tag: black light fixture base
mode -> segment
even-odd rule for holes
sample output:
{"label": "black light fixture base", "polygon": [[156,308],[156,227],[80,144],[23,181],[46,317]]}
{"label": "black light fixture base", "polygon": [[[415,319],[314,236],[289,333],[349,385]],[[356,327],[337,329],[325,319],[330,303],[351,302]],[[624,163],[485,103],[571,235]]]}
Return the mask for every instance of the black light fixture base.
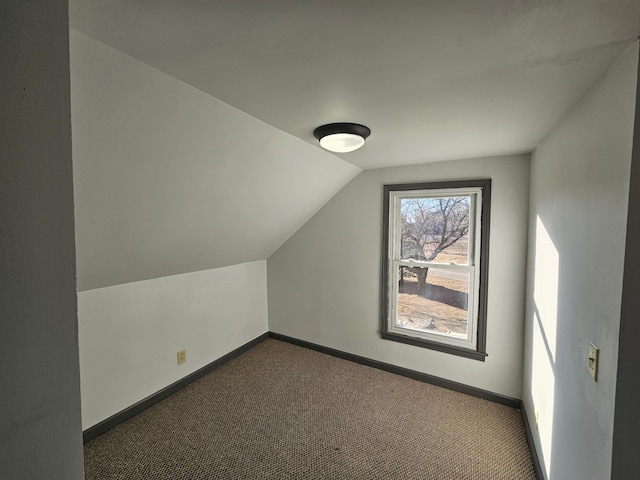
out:
{"label": "black light fixture base", "polygon": [[364,125],[352,123],[331,123],[319,127],[314,130],[314,137],[319,140],[328,135],[343,133],[345,133],[357,135],[365,139],[370,136],[371,130]]}

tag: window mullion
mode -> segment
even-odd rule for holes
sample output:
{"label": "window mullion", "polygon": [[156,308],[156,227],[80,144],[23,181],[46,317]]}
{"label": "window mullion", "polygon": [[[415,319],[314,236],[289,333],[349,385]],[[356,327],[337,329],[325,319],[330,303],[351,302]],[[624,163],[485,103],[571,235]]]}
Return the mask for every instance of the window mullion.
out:
{"label": "window mullion", "polygon": [[474,269],[474,265],[467,265],[451,263],[443,263],[429,262],[406,260],[398,259],[393,261],[397,263],[396,264],[408,267],[425,268],[430,268],[458,270],[471,271]]}

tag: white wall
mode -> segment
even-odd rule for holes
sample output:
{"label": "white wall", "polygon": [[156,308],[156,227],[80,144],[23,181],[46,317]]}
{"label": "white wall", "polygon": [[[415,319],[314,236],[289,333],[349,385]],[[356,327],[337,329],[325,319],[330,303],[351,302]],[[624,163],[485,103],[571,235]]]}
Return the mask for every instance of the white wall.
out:
{"label": "white wall", "polygon": [[[271,331],[484,389],[519,399],[521,387],[524,289],[526,256],[529,167],[529,156],[521,155],[447,162],[365,171],[355,178],[279,249],[268,260],[269,322]],[[487,344],[488,357],[484,362],[381,339],[379,335],[380,270],[382,227],[382,189],[385,184],[460,179],[489,177],[493,179],[488,297]]]}
{"label": "white wall", "polygon": [[310,145],[90,37],[72,29],[70,33],[73,151],[78,291],[266,259],[330,198],[361,170],[315,145]]}
{"label": "white wall", "polygon": [[0,63],[0,254],[0,476],[3,480],[52,479],[77,480],[83,478],[83,469],[76,305],[69,74],[67,0],[47,0],[33,1],[11,0],[0,3]]}
{"label": "white wall", "polygon": [[[268,331],[267,305],[266,260],[232,266],[160,278],[80,292],[78,296],[80,359],[83,428],[86,429],[156,392]],[[177,366],[176,353],[186,348],[187,362]]]}
{"label": "white wall", "polygon": [[[530,212],[525,363],[523,397],[531,425],[535,425],[535,412],[539,412],[539,423],[533,434],[548,478],[562,480],[602,480],[610,476],[620,308],[636,86],[638,46],[635,42],[607,74],[552,132],[535,153],[532,163]],[[587,371],[588,344],[592,340],[600,349],[599,382],[594,382]]]}

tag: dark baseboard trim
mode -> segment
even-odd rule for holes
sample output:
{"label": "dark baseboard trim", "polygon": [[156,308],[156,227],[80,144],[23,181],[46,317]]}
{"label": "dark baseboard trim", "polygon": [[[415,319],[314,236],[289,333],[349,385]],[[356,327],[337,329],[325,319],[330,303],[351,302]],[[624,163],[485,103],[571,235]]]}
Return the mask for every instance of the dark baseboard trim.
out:
{"label": "dark baseboard trim", "polygon": [[536,473],[543,480],[540,465],[523,404],[521,400],[488,391],[420,372],[363,357],[273,332],[267,332],[205,366],[114,415],[83,431],[83,441],[86,443],[165,398],[176,392],[239,355],[250,349],[267,338],[271,338],[307,348],[336,357],[396,374],[487,400],[510,407],[520,409],[523,413],[527,438],[529,444]]}
{"label": "dark baseboard trim", "polygon": [[283,341],[357,363],[393,373],[469,395],[481,398],[500,404],[517,409],[521,409],[521,400],[488,391],[438,377],[360,356],[352,354],[273,332],[269,332],[269,338]]}
{"label": "dark baseboard trim", "polygon": [[541,467],[541,465],[535,444],[533,439],[532,430],[528,418],[525,407],[524,402],[521,401],[520,408],[523,418],[527,440],[532,459],[534,469],[536,476],[539,480],[547,480]]}
{"label": "dark baseboard trim", "polygon": [[83,442],[86,443],[163,399],[178,391],[194,381],[209,373],[232,359],[248,350],[268,338],[269,334],[265,333],[225,355],[168,386],[125,409],[117,413],[103,421],[83,431]]}

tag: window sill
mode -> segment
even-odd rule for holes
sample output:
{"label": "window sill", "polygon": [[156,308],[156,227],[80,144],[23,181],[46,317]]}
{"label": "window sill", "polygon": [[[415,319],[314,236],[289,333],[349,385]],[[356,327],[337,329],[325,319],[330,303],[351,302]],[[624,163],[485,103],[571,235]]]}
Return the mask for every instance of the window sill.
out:
{"label": "window sill", "polygon": [[442,352],[460,356],[484,362],[486,357],[488,356],[487,353],[468,349],[436,342],[420,338],[407,336],[394,333],[385,332],[381,332],[381,337],[384,339],[430,349]]}

